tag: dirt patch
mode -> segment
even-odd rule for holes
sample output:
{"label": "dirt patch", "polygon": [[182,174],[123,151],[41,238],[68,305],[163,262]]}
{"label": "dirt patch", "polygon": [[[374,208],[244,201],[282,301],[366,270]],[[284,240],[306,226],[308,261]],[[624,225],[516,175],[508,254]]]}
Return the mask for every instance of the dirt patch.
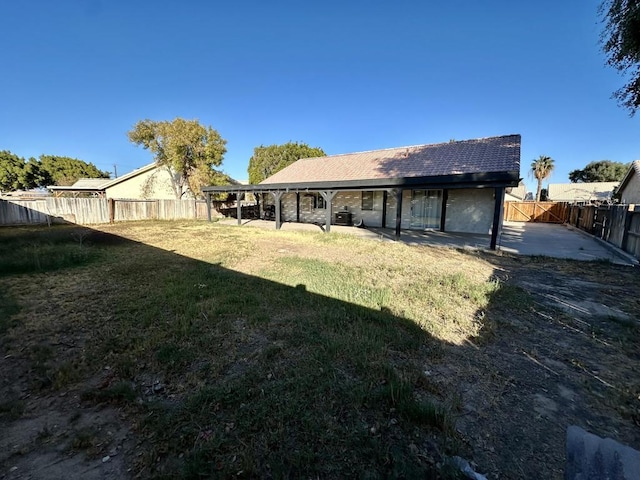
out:
{"label": "dirt patch", "polygon": [[494,304],[494,315],[498,325],[482,345],[471,349],[447,348],[441,363],[430,368],[448,388],[460,392],[463,411],[456,424],[472,452],[472,457],[489,478],[563,478],[565,453],[564,444],[567,426],[577,425],[600,436],[613,438],[634,448],[640,448],[640,376],[636,367],[639,355],[637,298],[640,293],[637,272],[631,268],[602,264],[581,264],[574,262],[543,262],[518,258],[496,257],[491,259],[503,280],[523,288],[534,300],[528,308],[501,312],[502,306]]}

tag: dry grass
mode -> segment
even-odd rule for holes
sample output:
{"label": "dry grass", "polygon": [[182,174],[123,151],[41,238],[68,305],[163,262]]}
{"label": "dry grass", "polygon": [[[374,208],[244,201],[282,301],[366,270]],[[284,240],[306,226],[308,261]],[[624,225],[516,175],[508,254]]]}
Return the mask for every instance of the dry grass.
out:
{"label": "dry grass", "polygon": [[[26,370],[1,373],[29,379],[29,392],[77,391],[86,404],[112,404],[124,410],[137,435],[137,450],[127,457],[134,471],[144,477],[173,478],[231,477],[270,478],[417,477],[440,478],[452,454],[482,458],[488,465],[496,459],[478,450],[491,432],[510,432],[511,427],[546,436],[544,426],[530,423],[512,407],[525,398],[511,397],[515,382],[527,383],[539,373],[529,358],[542,359],[546,348],[564,334],[556,328],[539,329],[541,307],[525,289],[497,279],[521,277],[524,271],[581,271],[576,262],[527,263],[435,248],[371,241],[342,235],[226,227],[197,222],[142,222],[100,226],[77,245],[72,228],[0,230],[2,239],[82,249],[84,262],[50,263],[47,271],[23,269],[31,257],[16,255],[13,272],[0,277],[0,325],[3,353],[19,360]],[[0,420],[9,421],[22,413],[23,401],[8,390],[0,412]],[[486,421],[478,438],[476,429],[461,436],[456,430],[472,424],[467,414],[471,404],[477,410],[476,421]],[[584,334],[576,344],[562,347],[574,358],[592,350]],[[518,478],[521,466],[499,459],[502,478]],[[504,407],[505,398],[512,402],[509,416],[489,416]],[[633,419],[635,407],[611,406]],[[603,277],[606,266],[598,264],[596,276]],[[625,355],[637,347],[625,343]],[[558,457],[544,463],[556,468]],[[79,439],[76,449],[92,442]]]}

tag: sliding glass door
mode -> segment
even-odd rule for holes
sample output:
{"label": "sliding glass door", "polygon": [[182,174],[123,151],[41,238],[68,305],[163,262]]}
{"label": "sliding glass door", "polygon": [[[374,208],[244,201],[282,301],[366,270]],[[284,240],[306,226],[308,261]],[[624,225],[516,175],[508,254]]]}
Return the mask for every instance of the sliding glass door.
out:
{"label": "sliding glass door", "polygon": [[442,202],[442,190],[412,190],[410,229],[439,229],[441,216]]}

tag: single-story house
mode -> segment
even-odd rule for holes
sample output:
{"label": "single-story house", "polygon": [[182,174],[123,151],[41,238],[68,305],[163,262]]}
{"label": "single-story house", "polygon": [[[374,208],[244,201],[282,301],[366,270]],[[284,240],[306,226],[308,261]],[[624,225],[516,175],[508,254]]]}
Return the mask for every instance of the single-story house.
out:
{"label": "single-story house", "polygon": [[640,204],[640,160],[634,160],[631,164],[628,170],[620,183],[619,187],[616,190],[616,195],[620,198],[620,202],[624,204]]}
{"label": "single-story house", "polygon": [[170,171],[163,167],[158,167],[155,163],[151,163],[119,177],[111,179],[82,178],[70,186],[51,186],[47,187],[56,197],[64,194],[76,196],[83,195],[89,195],[104,198],[133,199],[176,199],[172,185],[172,180]]}
{"label": "single-story house", "polygon": [[[224,187],[210,186],[202,189],[209,201],[215,193],[229,192],[236,193],[240,199],[243,194],[251,193],[262,199],[260,210],[273,212],[278,229],[283,221],[325,224],[325,231],[330,231],[331,224],[354,225],[389,228],[395,228],[396,238],[400,237],[401,229],[422,230],[432,229],[451,232],[491,233],[490,248],[495,248],[502,221],[502,211],[506,188],[519,186],[521,135],[502,136],[436,144],[412,146],[303,159],[297,161],[256,185]],[[241,208],[238,201],[238,220],[240,224]]]}
{"label": "single-story house", "polygon": [[505,201],[510,202],[508,201],[519,202],[525,201],[527,194],[526,186],[524,182],[520,181],[517,187],[510,187],[506,189],[505,197]]}
{"label": "single-story house", "polygon": [[581,203],[604,202],[610,202],[615,188],[619,182],[594,182],[590,183],[576,183],[548,184],[547,197],[549,201],[558,202]]}

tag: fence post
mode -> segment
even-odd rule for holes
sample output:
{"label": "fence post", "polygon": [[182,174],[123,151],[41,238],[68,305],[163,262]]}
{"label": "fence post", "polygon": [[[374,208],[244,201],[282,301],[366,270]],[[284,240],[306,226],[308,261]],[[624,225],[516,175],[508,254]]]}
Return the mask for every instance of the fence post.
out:
{"label": "fence post", "polygon": [[108,201],[109,221],[109,223],[113,224],[115,220],[115,199],[109,197]]}
{"label": "fence post", "polygon": [[624,226],[622,235],[621,248],[622,250],[627,251],[627,247],[629,232],[634,211],[635,211],[635,204],[630,204],[625,212]]}

